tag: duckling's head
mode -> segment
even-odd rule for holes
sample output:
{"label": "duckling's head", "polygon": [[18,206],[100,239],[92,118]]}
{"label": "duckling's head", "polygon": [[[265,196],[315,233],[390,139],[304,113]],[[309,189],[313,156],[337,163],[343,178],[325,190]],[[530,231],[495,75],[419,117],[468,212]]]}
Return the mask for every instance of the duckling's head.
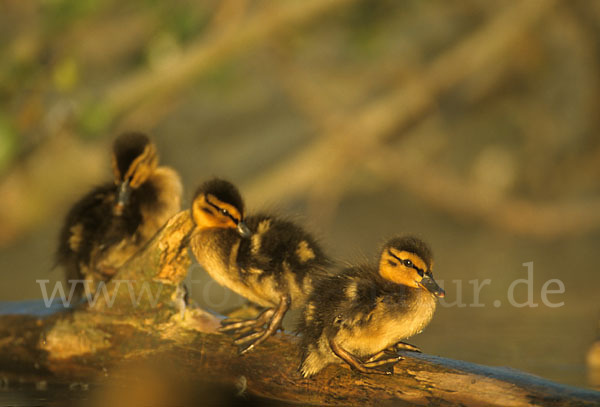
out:
{"label": "duckling's head", "polygon": [[408,236],[394,238],[388,241],[384,246],[380,256],[379,273],[383,278],[391,282],[415,288],[421,288],[425,289],[437,297],[444,297],[445,292],[435,281],[432,274],[433,260],[431,251],[427,244],[418,238]]}
{"label": "duckling's head", "polygon": [[128,201],[131,190],[139,187],[146,181],[158,166],[158,155],[155,146],[145,134],[134,132],[129,132],[118,136],[113,145],[113,152],[112,163],[115,180],[115,182],[119,187],[119,195],[115,209],[115,213],[120,215]]}
{"label": "duckling's head", "polygon": [[197,228],[203,229],[214,228],[227,228],[236,229],[241,236],[246,238],[250,236],[251,232],[244,222],[244,203],[238,190],[234,185],[227,181],[215,178],[202,184],[196,191],[191,207],[192,217]]}

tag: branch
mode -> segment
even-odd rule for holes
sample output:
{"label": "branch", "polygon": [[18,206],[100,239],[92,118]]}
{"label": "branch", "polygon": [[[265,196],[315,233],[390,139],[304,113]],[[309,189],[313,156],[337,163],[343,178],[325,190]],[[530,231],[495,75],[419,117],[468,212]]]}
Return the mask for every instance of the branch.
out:
{"label": "branch", "polygon": [[[5,315],[0,317],[0,372],[7,380],[27,381],[44,380],[51,383],[91,382],[95,384],[124,383],[131,379],[131,372],[123,368],[125,363],[166,360],[177,369],[177,382],[190,381],[198,386],[212,385],[243,388],[250,394],[271,399],[315,405],[379,405],[383,402],[417,405],[482,406],[528,406],[535,403],[550,406],[591,406],[600,404],[600,393],[561,385],[509,369],[488,367],[422,354],[404,353],[405,359],[397,365],[393,376],[385,377],[354,373],[344,365],[331,365],[313,378],[303,379],[297,371],[299,361],[296,337],[285,334],[277,335],[248,355],[239,356],[230,338],[217,333],[218,318],[198,308],[182,309],[180,285],[190,262],[181,244],[193,229],[189,214],[186,210],[172,218],[147,247],[124,266],[107,286],[109,293],[115,296],[114,305],[104,298],[99,299],[94,306],[83,306],[72,312],[60,312],[43,319],[35,315]],[[134,303],[124,281],[130,282],[136,290],[147,284],[157,296],[157,303],[146,297]],[[158,367],[155,372],[164,383],[170,381],[168,370]]]}
{"label": "branch", "polygon": [[[551,238],[584,233],[597,230],[600,225],[600,200],[592,199],[582,202],[536,202],[524,199],[502,197],[489,193],[477,185],[471,184],[452,172],[433,162],[424,163],[417,160],[406,160],[403,154],[395,151],[385,151],[383,149],[365,161],[365,165],[383,179],[391,182],[398,183],[435,207],[460,216],[480,219],[497,228],[516,234],[541,238]],[[416,173],[419,177],[410,176]]]}
{"label": "branch", "polygon": [[403,151],[403,146],[390,147],[386,142],[392,133],[400,133],[431,110],[440,95],[501,58],[528,29],[554,8],[555,0],[538,0],[515,3],[457,45],[449,49],[407,82],[356,112],[342,112],[325,108],[335,104],[323,99],[323,92],[284,58],[278,59],[288,76],[282,82],[290,97],[324,135],[290,159],[258,176],[245,191],[250,202],[291,200],[300,196],[306,196],[318,202],[310,207],[319,209],[317,216],[330,214],[351,183],[346,182],[356,168],[364,167],[389,182],[398,183],[437,208],[456,215],[479,218],[498,228],[520,235],[548,238],[585,233],[600,228],[600,199],[591,199],[585,202],[565,202],[543,203],[512,197],[489,194],[434,162],[418,162]]}
{"label": "branch", "polygon": [[118,115],[143,100],[173,93],[189,83],[189,80],[209,68],[223,61],[234,53],[245,47],[249,47],[261,42],[280,31],[294,25],[301,24],[331,9],[347,3],[353,0],[311,0],[300,2],[287,2],[281,6],[266,7],[235,29],[216,30],[220,35],[214,35],[193,44],[182,54],[168,63],[154,70],[145,70],[137,73],[113,85],[106,93],[105,109],[114,115]]}
{"label": "branch", "polygon": [[[459,44],[445,52],[406,83],[392,90],[382,97],[368,104],[358,112],[334,112],[333,116],[322,113],[318,116],[325,119],[316,128],[323,128],[323,136],[305,150],[298,153],[291,159],[287,159],[280,165],[265,172],[252,183],[246,194],[251,202],[260,199],[273,200],[277,198],[291,199],[301,195],[312,186],[314,182],[333,173],[337,174],[346,171],[349,165],[361,160],[381,145],[391,133],[407,127],[431,108],[441,94],[466,79],[475,72],[501,58],[506,52],[532,24],[540,20],[555,5],[555,0],[536,0],[515,3]],[[303,86],[303,91],[309,91],[315,86]],[[310,96],[303,94],[301,98],[307,100]],[[315,99],[321,93],[312,93]],[[299,75],[293,78],[303,80]],[[326,106],[325,102],[317,106]]]}

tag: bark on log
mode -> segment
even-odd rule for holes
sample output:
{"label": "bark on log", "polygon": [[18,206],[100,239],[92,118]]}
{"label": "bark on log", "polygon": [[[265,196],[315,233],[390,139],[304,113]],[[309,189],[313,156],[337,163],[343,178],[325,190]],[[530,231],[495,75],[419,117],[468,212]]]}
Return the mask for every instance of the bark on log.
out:
{"label": "bark on log", "polygon": [[[121,367],[139,361],[163,361],[176,371],[177,382],[188,381],[195,384],[235,387],[249,394],[275,400],[315,405],[380,405],[515,406],[600,406],[600,393],[559,384],[507,368],[489,367],[424,354],[404,353],[405,359],[397,365],[393,376],[364,375],[353,372],[344,365],[331,365],[313,378],[303,379],[297,371],[299,360],[295,337],[287,334],[278,334],[249,354],[240,357],[230,338],[216,332],[219,318],[199,308],[181,308],[183,293],[179,285],[184,278],[189,264],[186,250],[180,250],[182,240],[193,228],[187,211],[172,218],[148,246],[122,268],[107,288],[113,297],[99,298],[94,305],[41,317],[36,315],[0,315],[0,375],[8,380],[35,381],[62,384],[77,382],[100,383],[115,382],[130,383],[132,371]],[[138,300],[137,295],[144,286],[157,296],[154,302],[147,295]],[[165,367],[159,379],[173,382],[173,371]]]}

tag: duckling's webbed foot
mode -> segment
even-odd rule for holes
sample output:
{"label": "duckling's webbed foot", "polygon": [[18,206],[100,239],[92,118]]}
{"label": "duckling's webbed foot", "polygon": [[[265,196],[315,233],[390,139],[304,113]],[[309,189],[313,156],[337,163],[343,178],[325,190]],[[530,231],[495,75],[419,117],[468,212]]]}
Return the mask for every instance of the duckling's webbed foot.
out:
{"label": "duckling's webbed foot", "polygon": [[266,329],[251,332],[245,336],[239,337],[233,342],[240,347],[239,355],[241,355],[250,351],[273,335],[281,326],[283,318],[290,306],[291,300],[289,296],[283,296],[281,299],[279,304],[274,311],[270,320],[267,325]]}
{"label": "duckling's webbed foot", "polygon": [[385,360],[395,360],[397,361],[405,359],[396,353],[396,351],[392,346],[391,348],[385,349],[375,354],[368,359],[363,363],[368,364],[375,364],[374,367],[378,363]]}
{"label": "duckling's webbed foot", "polygon": [[[356,357],[337,344],[334,340],[330,339],[329,344],[334,353],[348,364],[353,369],[362,373],[369,374],[378,374],[389,375],[393,374],[394,365],[404,357],[398,356],[387,357],[388,355],[382,351],[375,355],[365,362],[362,362]],[[375,358],[375,356],[387,356],[383,359]]]}
{"label": "duckling's webbed foot", "polygon": [[415,352],[422,353],[421,349],[413,345],[403,342],[399,342],[394,345],[390,348],[397,351],[402,350],[411,351]]}
{"label": "duckling's webbed foot", "polygon": [[[395,352],[404,350],[407,351],[411,351],[421,353],[423,352],[417,347],[413,345],[403,342],[398,342],[390,347],[383,350],[370,357],[365,363],[369,363],[381,360],[383,357],[392,358],[400,356]],[[401,356],[399,360],[403,359]]]}
{"label": "duckling's webbed foot", "polygon": [[393,356],[391,357],[382,359],[371,362],[367,362],[363,363],[363,366],[368,369],[369,369],[368,373],[377,373],[381,374],[390,375],[394,373],[394,367],[396,363],[404,359],[402,356]]}
{"label": "duckling's webbed foot", "polygon": [[263,311],[254,319],[247,320],[238,318],[228,318],[222,321],[221,322],[221,326],[218,330],[219,332],[229,334],[235,337],[239,337],[250,332],[254,332],[257,330],[263,330],[264,325],[268,323],[272,319],[275,309],[269,308]]}

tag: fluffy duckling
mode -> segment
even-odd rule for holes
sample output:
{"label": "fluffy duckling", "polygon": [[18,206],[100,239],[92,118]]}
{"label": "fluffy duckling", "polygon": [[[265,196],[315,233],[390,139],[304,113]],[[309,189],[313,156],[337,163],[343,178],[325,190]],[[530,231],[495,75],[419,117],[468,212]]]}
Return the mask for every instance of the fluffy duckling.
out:
{"label": "fluffy duckling", "polygon": [[297,329],[302,335],[301,343],[302,355],[300,371],[305,378],[320,372],[324,367],[341,359],[357,371],[364,373],[392,374],[394,363],[403,358],[395,352],[400,349],[418,351],[416,347],[400,341],[422,331],[431,320],[436,307],[436,297],[444,297],[444,292],[433,279],[432,270],[433,263],[431,251],[423,241],[413,237],[400,237],[389,240],[382,248],[378,267],[371,265],[356,266],[344,270],[338,275],[327,277],[319,282],[308,300]]}
{"label": "fluffy duckling", "polygon": [[246,321],[233,319],[224,320],[220,331],[235,334],[235,343],[240,346],[240,353],[248,352],[274,334],[281,326],[282,320],[289,307],[302,307],[313,287],[313,281],[325,274],[330,262],[314,239],[305,231],[294,223],[263,214],[245,217],[243,200],[237,188],[229,182],[217,178],[200,185],[193,200],[191,211],[196,227],[190,241],[190,246],[197,260],[217,282],[266,309],[255,319]]}
{"label": "fluffy duckling", "polygon": [[56,262],[64,268],[67,281],[76,284],[72,289],[76,298],[81,297],[84,287],[72,280],[87,280],[86,284],[93,290],[98,282],[109,280],[116,271],[121,266],[157,232],[169,218],[180,210],[182,187],[178,174],[171,168],[158,166],[158,154],[155,146],[146,135],[134,132],[122,134],[114,141],[112,155],[112,166],[114,174],[114,181],[96,187],[75,204],[67,215],[61,232],[59,245],[56,256]]}

